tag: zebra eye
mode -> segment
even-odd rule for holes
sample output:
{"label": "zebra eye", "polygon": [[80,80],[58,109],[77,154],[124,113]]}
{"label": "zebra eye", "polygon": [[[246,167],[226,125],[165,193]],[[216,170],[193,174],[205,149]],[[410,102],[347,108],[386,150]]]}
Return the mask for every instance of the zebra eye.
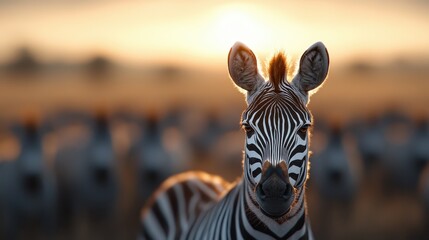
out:
{"label": "zebra eye", "polygon": [[308,125],[304,125],[306,126],[302,126],[298,131],[298,135],[300,135],[303,139],[308,130]]}
{"label": "zebra eye", "polygon": [[254,133],[254,129],[249,125],[245,124],[243,124],[243,128],[247,135],[249,136],[253,134]]}

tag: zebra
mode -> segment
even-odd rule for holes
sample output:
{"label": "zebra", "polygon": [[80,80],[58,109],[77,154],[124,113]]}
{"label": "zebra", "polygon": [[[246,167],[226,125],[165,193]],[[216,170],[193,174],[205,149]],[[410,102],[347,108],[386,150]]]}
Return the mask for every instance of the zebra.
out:
{"label": "zebra", "polygon": [[[54,169],[59,188],[58,187],[60,225],[75,238],[81,238],[78,234],[85,234],[91,238],[96,234],[103,237],[111,236],[115,229],[118,214],[120,191],[118,171],[117,153],[114,147],[110,114],[104,108],[97,108],[93,114],[81,112],[69,113],[56,119],[59,129],[57,130],[59,143],[54,160]],[[80,231],[81,226],[89,226],[86,230]]]}
{"label": "zebra", "polygon": [[[348,138],[349,133],[347,128],[339,123],[335,121],[329,125],[328,129],[324,129],[326,136],[326,146],[318,152],[314,151],[312,157],[313,162],[312,167],[312,175],[311,182],[315,184],[321,195],[329,202],[334,199],[343,202],[348,202],[354,199],[358,189],[359,181],[359,175],[361,167],[356,151],[351,151],[355,147]],[[316,126],[312,131],[316,131]]]}
{"label": "zebra", "polygon": [[[18,154],[15,159],[6,163],[0,177],[2,184],[0,184],[0,191],[4,191],[3,196],[4,196],[2,213],[4,220],[0,222],[5,225],[0,227],[4,232],[0,232],[0,239],[15,239],[24,236],[24,238],[31,236],[42,236],[46,238],[52,237],[57,229],[57,213],[56,209],[57,201],[57,185],[46,157],[43,147],[44,138],[48,131],[48,127],[37,116],[30,114],[22,121],[12,123],[11,130],[18,141],[20,148]],[[34,232],[31,230],[38,230]]]}
{"label": "zebra", "polygon": [[327,76],[329,67],[329,54],[323,43],[318,42],[309,47],[301,57],[297,73],[290,83],[287,78],[292,72],[293,66],[287,63],[285,53],[276,53],[269,63],[267,80],[259,73],[257,58],[251,49],[242,43],[238,42],[231,47],[228,57],[228,68],[230,77],[238,88],[244,93],[248,108],[242,113],[241,124],[245,132],[245,146],[242,177],[233,183],[227,183],[217,176],[196,172],[185,173],[169,178],[153,196],[141,213],[141,226],[138,239],[314,239],[307,215],[305,196],[305,184],[308,177],[309,163],[309,130],[312,125],[312,117],[307,107],[311,93],[322,85]]}

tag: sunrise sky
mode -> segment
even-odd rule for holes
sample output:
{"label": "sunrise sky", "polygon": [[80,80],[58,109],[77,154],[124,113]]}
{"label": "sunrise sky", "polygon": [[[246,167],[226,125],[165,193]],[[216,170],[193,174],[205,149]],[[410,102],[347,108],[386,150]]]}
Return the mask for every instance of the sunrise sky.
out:
{"label": "sunrise sky", "polygon": [[277,49],[282,49],[294,57],[298,56],[310,45],[316,41],[323,41],[329,50],[333,64],[352,58],[369,58],[379,60],[385,60],[399,56],[429,55],[429,3],[423,0],[335,1],[220,1],[71,1],[42,0],[38,2],[22,0],[16,1],[0,0],[0,62],[8,61],[19,46],[28,46],[34,50],[39,58],[45,61],[63,59],[71,61],[82,60],[94,54],[103,54],[128,64],[152,64],[163,63],[186,64],[224,64],[230,47],[236,40],[248,44],[261,58]]}

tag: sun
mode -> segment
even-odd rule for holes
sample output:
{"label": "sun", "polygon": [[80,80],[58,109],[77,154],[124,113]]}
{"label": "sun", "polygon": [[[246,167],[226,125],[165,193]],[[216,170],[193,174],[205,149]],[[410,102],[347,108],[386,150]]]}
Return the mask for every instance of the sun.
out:
{"label": "sun", "polygon": [[267,39],[270,39],[270,29],[264,22],[264,12],[259,9],[255,6],[243,3],[237,4],[230,4],[221,6],[214,11],[212,32],[210,34],[212,37],[214,47],[218,50],[223,50],[228,49],[237,41],[242,42],[256,50],[262,50],[267,44]]}

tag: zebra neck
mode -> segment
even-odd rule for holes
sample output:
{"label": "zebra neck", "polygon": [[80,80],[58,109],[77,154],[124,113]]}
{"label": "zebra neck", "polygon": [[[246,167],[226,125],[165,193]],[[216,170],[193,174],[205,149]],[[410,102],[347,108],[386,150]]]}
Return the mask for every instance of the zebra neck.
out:
{"label": "zebra neck", "polygon": [[256,201],[256,197],[252,188],[243,182],[240,197],[240,210],[242,218],[243,226],[248,232],[258,236],[256,239],[266,239],[267,235],[274,238],[291,239],[307,239],[311,232],[310,226],[307,222],[305,196],[305,187],[302,187],[297,193],[297,201],[286,215],[276,219],[271,218],[264,214],[259,207]]}

